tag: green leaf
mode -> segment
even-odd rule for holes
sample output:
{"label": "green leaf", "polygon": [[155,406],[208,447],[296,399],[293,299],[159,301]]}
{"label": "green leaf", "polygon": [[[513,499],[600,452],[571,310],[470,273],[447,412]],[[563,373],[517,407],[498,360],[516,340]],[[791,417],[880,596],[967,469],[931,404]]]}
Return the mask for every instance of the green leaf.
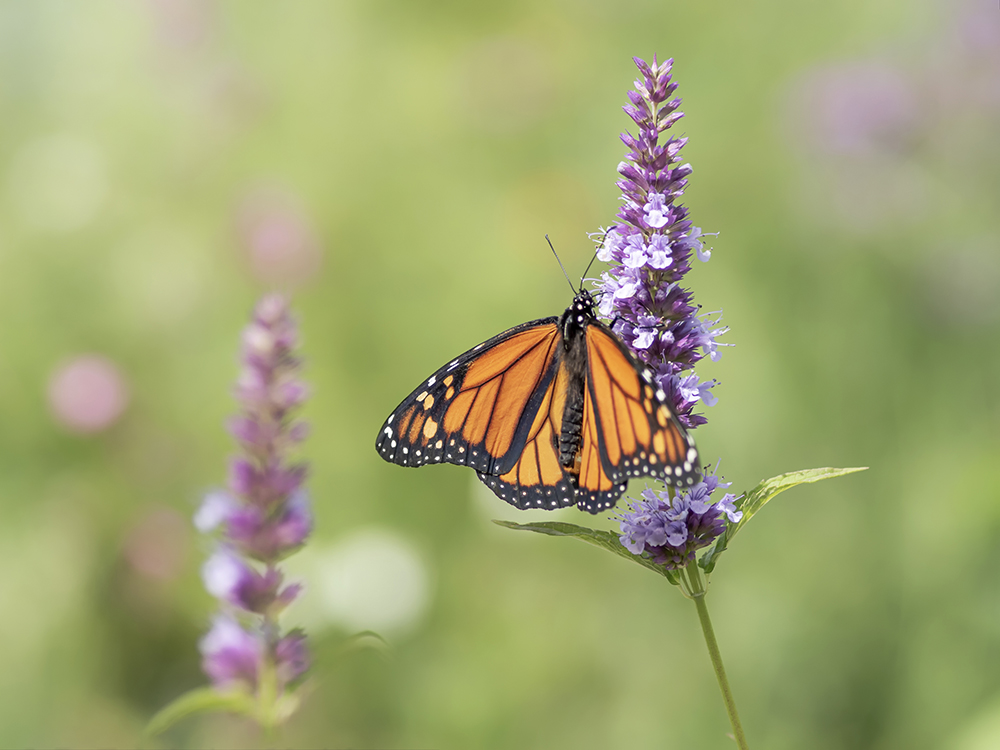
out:
{"label": "green leaf", "polygon": [[154,715],[144,731],[149,737],[161,733],[180,720],[192,715],[217,712],[225,712],[251,716],[256,713],[256,703],[251,695],[240,691],[221,692],[209,687],[195,689],[181,695]]}
{"label": "green leaf", "polygon": [[523,524],[502,520],[493,520],[496,524],[510,529],[530,531],[553,536],[573,537],[611,552],[666,577],[671,583],[678,584],[679,580],[675,571],[668,570],[649,559],[629,552],[621,543],[618,535],[610,531],[594,529],[561,522],[540,522]]}
{"label": "green leaf", "polygon": [[707,574],[712,572],[721,553],[725,551],[730,541],[763,506],[779,493],[797,485],[845,475],[865,470],[869,467],[856,467],[852,468],[821,468],[787,473],[763,481],[735,502],[736,508],[744,513],[739,523],[727,526],[714,545],[698,562]]}

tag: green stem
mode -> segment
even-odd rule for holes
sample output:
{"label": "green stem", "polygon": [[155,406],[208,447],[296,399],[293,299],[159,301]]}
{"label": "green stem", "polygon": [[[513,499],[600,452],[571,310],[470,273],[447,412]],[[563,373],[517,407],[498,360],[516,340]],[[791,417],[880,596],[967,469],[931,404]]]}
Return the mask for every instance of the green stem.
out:
{"label": "green stem", "polygon": [[263,731],[265,741],[269,746],[273,745],[275,738],[276,723],[277,681],[276,669],[272,655],[268,653],[262,661],[258,681],[258,720]]}
{"label": "green stem", "polygon": [[705,601],[706,590],[704,580],[698,568],[696,561],[692,561],[686,570],[690,586],[690,597],[695,603],[709,653],[716,675],[733,731],[733,735],[740,750],[748,750],[748,746],[725,671],[717,641]]}
{"label": "green stem", "polygon": [[277,739],[279,686],[278,682],[276,658],[276,649],[279,636],[278,624],[270,613],[264,613],[263,628],[265,644],[265,652],[262,660],[258,677],[258,720],[263,731],[264,739],[268,747],[274,747]]}

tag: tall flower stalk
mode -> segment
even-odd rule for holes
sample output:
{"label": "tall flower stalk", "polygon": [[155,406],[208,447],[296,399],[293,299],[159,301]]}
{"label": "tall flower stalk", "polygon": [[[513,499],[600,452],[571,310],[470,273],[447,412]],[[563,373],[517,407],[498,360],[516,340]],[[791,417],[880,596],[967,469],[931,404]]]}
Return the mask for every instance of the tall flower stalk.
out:
{"label": "tall flower stalk", "polygon": [[300,583],[287,583],[279,562],[302,546],[313,527],[310,506],[303,484],[308,467],[290,460],[290,453],[306,434],[306,426],[293,416],[307,395],[299,376],[300,362],[294,353],[298,342],[297,328],[284,297],[272,294],[260,299],[242,336],[242,368],[234,390],[240,412],[229,422],[229,430],[239,445],[239,454],[231,460],[227,488],[209,493],[194,516],[195,526],[211,536],[214,550],[201,568],[205,588],[219,601],[219,609],[207,634],[199,641],[203,668],[213,687],[186,694],[162,711],[152,723],[157,731],[188,713],[223,710],[244,714],[256,720],[268,733],[288,718],[298,705],[293,689],[310,666],[304,635],[299,629],[283,633],[279,620],[282,611],[302,592]]}
{"label": "tall flower stalk", "polygon": [[[618,168],[622,202],[615,225],[598,233],[597,257],[610,265],[596,283],[600,296],[599,309],[631,351],[651,367],[677,418],[690,431],[706,423],[704,414],[694,411],[700,402],[713,407],[715,380],[702,380],[693,370],[701,359],[718,360],[723,346],[717,339],[729,330],[721,324],[721,312],[702,313],[683,283],[693,257],[707,263],[712,253],[704,247],[702,230],[690,221],[688,209],[679,203],[693,169],[680,156],[687,139],[667,133],[682,116],[679,99],[672,97],[678,85],[671,80],[672,59],[658,64],[655,57],[652,65],[634,57],[640,75],[624,109],[636,127],[636,133],[624,132],[621,138],[629,150]],[[861,469],[817,469],[786,474],[766,480],[745,494],[715,493],[731,486],[712,470],[683,494],[671,486],[658,491],[647,487],[619,517],[620,534],[558,522],[519,524],[497,520],[499,525],[557,536],[575,537],[630,560],[665,577],[694,602],[737,745],[743,750],[748,748],[705,601],[710,574],[735,534],[776,494],[795,485],[850,473]]]}
{"label": "tall flower stalk", "polygon": [[623,204],[618,213],[619,223],[602,233],[597,258],[612,265],[597,285],[601,296],[600,313],[614,320],[614,330],[641,360],[651,365],[680,422],[690,429],[706,422],[705,416],[692,412],[699,400],[712,407],[716,401],[711,391],[717,381],[702,381],[691,370],[705,355],[715,362],[720,356],[718,337],[729,330],[719,324],[721,313],[701,314],[689,290],[680,285],[691,267],[692,250],[705,263],[712,254],[704,249],[701,229],[690,222],[688,209],[679,203],[693,168],[682,162],[681,151],[688,138],[669,136],[661,144],[660,139],[684,114],[678,110],[680,99],[669,99],[678,86],[671,79],[672,59],[658,66],[655,59],[652,66],[634,57],[641,74],[624,110],[637,126],[637,134],[623,133],[620,138],[630,150],[618,167]]}
{"label": "tall flower stalk", "polygon": [[[679,203],[693,168],[681,160],[681,151],[687,140],[667,133],[682,116],[679,98],[671,98],[678,85],[671,80],[672,59],[658,65],[655,56],[652,65],[634,57],[640,73],[624,110],[637,127],[637,133],[624,132],[620,137],[629,150],[618,169],[623,204],[618,213],[619,223],[604,233],[597,258],[612,264],[599,283],[602,315],[613,318],[614,329],[636,356],[653,367],[659,383],[679,420],[691,431],[708,420],[693,410],[700,400],[710,407],[717,402],[711,391],[717,381],[701,381],[692,369],[705,356],[716,361],[720,355],[717,338],[729,329],[719,325],[721,313],[702,316],[683,280],[689,270],[693,250],[701,261],[707,262],[712,254],[704,249],[701,229],[690,222],[688,209]],[[667,571],[680,571],[679,582],[685,594],[696,602],[699,618],[738,746],[743,750],[747,745],[704,600],[708,583],[699,571],[695,554],[722,535],[727,525],[739,523],[743,515],[734,505],[735,496],[727,494],[714,504],[710,498],[717,488],[730,486],[711,473],[682,496],[669,487],[666,492],[643,491],[641,501],[632,500],[620,518],[621,544],[633,554],[642,555]]]}

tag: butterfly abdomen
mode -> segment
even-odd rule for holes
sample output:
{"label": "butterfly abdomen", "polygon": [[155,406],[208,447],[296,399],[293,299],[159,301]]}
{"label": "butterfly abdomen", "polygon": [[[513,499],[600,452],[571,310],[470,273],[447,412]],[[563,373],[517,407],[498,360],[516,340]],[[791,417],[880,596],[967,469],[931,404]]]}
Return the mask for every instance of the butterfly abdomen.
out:
{"label": "butterfly abdomen", "polygon": [[561,465],[565,467],[572,467],[579,449],[582,435],[583,405],[583,392],[581,388],[578,394],[568,394],[563,420],[562,429],[559,439],[559,452]]}
{"label": "butterfly abdomen", "polygon": [[575,468],[582,441],[582,431],[586,382],[586,370],[587,366],[585,340],[584,340],[586,327],[593,315],[591,310],[578,304],[574,304],[564,312],[560,325],[563,333],[562,361],[561,366],[566,374],[566,398],[562,418],[562,428],[560,432],[558,449],[561,465],[568,468],[571,473],[577,473]]}

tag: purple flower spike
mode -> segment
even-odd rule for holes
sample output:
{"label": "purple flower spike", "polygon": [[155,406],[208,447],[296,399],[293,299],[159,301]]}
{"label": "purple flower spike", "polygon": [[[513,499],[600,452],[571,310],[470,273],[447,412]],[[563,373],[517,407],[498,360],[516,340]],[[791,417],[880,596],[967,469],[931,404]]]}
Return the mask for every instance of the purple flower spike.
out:
{"label": "purple flower spike", "polygon": [[680,285],[691,266],[692,249],[700,260],[708,261],[712,251],[703,249],[703,232],[688,219],[688,209],[679,203],[693,168],[681,162],[680,152],[687,139],[663,136],[683,114],[677,110],[681,99],[670,98],[678,85],[671,80],[672,60],[650,65],[636,57],[635,62],[641,74],[624,110],[638,128],[636,135],[626,132],[620,137],[629,150],[618,169],[623,204],[618,213],[619,222],[604,233],[596,257],[612,266],[596,284],[600,292],[599,313],[615,321],[615,331],[639,359],[651,365],[680,422],[690,429],[707,421],[693,410],[699,402],[712,406],[717,399],[709,392],[715,381],[702,382],[690,371],[705,355],[717,361],[722,344],[715,340],[729,329],[719,325],[721,313],[711,321],[700,316],[690,292]]}
{"label": "purple flower spike", "polygon": [[742,518],[743,513],[735,508],[735,495],[727,494],[714,503],[711,496],[720,488],[728,488],[731,484],[722,482],[715,474],[707,474],[701,482],[691,487],[687,494],[671,498],[669,492],[656,492],[648,488],[642,492],[642,500],[629,502],[629,510],[619,516],[621,533],[620,542],[633,554],[645,556],[670,569],[682,567],[695,558],[696,551],[711,544],[724,530],[727,522],[738,523]]}
{"label": "purple flower spike", "polygon": [[[289,452],[307,436],[306,425],[293,419],[293,412],[305,399],[308,391],[298,377],[299,361],[293,352],[299,337],[286,300],[278,295],[268,295],[259,302],[242,336],[242,368],[235,391],[241,412],[229,421],[229,429],[242,451],[230,460],[227,490],[208,493],[195,515],[195,525],[200,531],[217,535],[218,547],[202,567],[205,589],[219,600],[224,610],[201,643],[204,671],[218,688],[238,684],[276,699],[279,692],[306,672],[308,661],[304,634],[298,631],[282,636],[277,617],[303,590],[299,583],[286,584],[277,563],[304,544],[314,523],[307,495],[303,487],[307,466],[289,461]],[[256,683],[277,680],[265,689]],[[238,612],[244,625],[231,615]]]}

